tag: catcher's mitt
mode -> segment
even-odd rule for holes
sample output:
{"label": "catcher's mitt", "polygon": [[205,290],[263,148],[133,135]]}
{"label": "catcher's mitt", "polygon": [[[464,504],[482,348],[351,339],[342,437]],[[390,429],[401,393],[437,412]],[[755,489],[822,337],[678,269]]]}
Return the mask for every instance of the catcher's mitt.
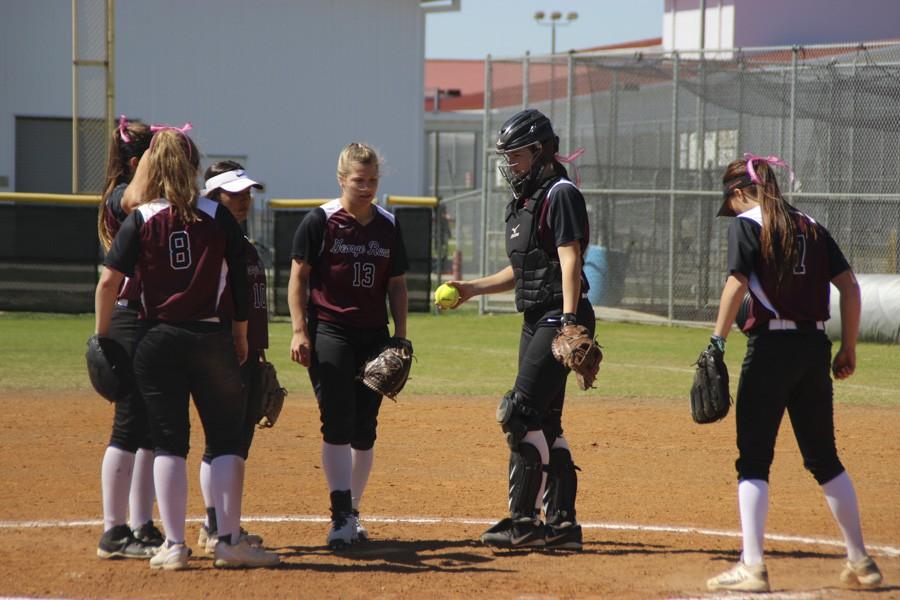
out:
{"label": "catcher's mitt", "polygon": [[566,367],[575,372],[578,383],[582,390],[586,390],[592,387],[600,366],[603,356],[600,346],[591,336],[589,330],[581,325],[569,323],[562,326],[552,341],[551,350],[555,359]]}
{"label": "catcher's mitt", "polygon": [[729,390],[729,378],[726,364],[724,362],[724,353],[712,342],[699,356],[696,365],[697,367],[690,393],[692,417],[694,421],[699,424],[711,423],[722,419],[728,414],[731,402]]}
{"label": "catcher's mitt", "polygon": [[261,394],[260,411],[257,423],[257,428],[271,428],[276,422],[282,409],[287,390],[280,385],[274,365],[267,361],[263,361],[261,368],[261,374],[259,388],[259,393]]}
{"label": "catcher's mitt", "polygon": [[411,343],[404,338],[394,337],[372,358],[363,365],[359,378],[367,387],[383,395],[393,399],[401,392],[409,376],[413,353]]}

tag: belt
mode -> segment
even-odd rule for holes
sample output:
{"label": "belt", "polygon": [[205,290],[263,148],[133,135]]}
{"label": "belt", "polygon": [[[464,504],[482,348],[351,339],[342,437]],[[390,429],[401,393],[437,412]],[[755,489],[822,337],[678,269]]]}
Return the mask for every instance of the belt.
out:
{"label": "belt", "polygon": [[813,330],[825,331],[824,321],[814,321],[810,320],[798,321],[783,319],[774,319],[769,321],[767,329],[771,331],[791,330],[804,331],[815,331]]}
{"label": "belt", "polygon": [[126,308],[134,310],[140,310],[141,306],[141,302],[138,300],[132,300],[120,299],[115,303],[119,307]]}

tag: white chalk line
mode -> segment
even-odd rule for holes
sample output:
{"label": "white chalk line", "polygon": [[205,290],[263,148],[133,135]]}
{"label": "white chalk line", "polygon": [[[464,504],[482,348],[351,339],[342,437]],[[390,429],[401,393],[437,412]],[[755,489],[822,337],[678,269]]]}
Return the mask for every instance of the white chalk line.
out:
{"label": "white chalk line", "polygon": [[[741,532],[729,530],[663,525],[648,525],[619,523],[581,522],[582,529],[591,529],[696,535],[714,537],[741,538]],[[364,521],[376,523],[394,523],[420,525],[456,524],[463,525],[491,525],[495,521],[490,519],[458,517],[396,516],[365,515]],[[66,527],[93,527],[102,525],[103,521],[99,519],[66,521],[60,520],[0,521],[0,529],[24,529]],[[242,516],[242,522],[274,523],[326,523],[330,521],[328,517],[316,515],[284,515],[266,516]],[[772,533],[766,533],[765,539],[774,541],[844,548],[844,541],[835,539]],[[900,547],[881,544],[866,544],[870,553],[890,557],[900,557]],[[187,518],[188,522],[204,522],[202,517]]]}

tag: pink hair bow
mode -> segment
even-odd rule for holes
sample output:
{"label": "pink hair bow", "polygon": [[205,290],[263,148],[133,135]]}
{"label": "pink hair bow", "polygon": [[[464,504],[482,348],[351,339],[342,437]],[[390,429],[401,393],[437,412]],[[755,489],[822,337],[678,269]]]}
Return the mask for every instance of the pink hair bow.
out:
{"label": "pink hair bow", "polygon": [[[192,123],[187,122],[180,128],[164,124],[155,124],[150,126],[151,133],[154,134],[160,131],[171,130],[178,132],[187,137],[187,132],[192,130]],[[191,145],[188,140],[188,155],[190,158],[191,152]],[[155,136],[151,140],[151,147],[156,137]]]}
{"label": "pink hair bow", "polygon": [[577,167],[573,162],[585,153],[585,148],[582,147],[577,149],[568,155],[555,154],[555,159],[561,163],[572,164],[572,167],[575,174],[575,185],[580,186],[581,179]]}
{"label": "pink hair bow", "polygon": [[745,153],[743,157],[747,160],[746,169],[752,181],[757,184],[761,185],[762,183],[759,179],[752,164],[757,161],[763,161],[772,166],[782,167],[788,170],[790,177],[790,182],[793,184],[795,177],[794,171],[785,161],[776,155],[764,156],[755,155],[751,153]]}
{"label": "pink hair bow", "polygon": [[119,118],[118,125],[118,130],[121,138],[123,142],[127,143],[131,143],[131,139],[127,132],[127,120],[124,114],[121,114]]}

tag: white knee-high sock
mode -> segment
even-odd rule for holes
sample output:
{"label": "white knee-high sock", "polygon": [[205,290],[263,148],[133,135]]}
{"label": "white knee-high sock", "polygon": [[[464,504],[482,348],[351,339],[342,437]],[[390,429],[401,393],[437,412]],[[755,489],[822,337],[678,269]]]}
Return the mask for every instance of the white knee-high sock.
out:
{"label": "white knee-high sock", "polygon": [[340,491],[352,489],[352,459],[351,448],[349,444],[336,445],[323,442],[322,449],[322,462],[329,488],[329,491]]}
{"label": "white knee-high sock", "polygon": [[747,479],[739,481],[738,488],[739,506],[742,530],[743,546],[742,561],[748,565],[757,565],[763,563],[764,545],[764,534],[768,510],[768,482],[764,480],[752,479]]}
{"label": "white knee-high sock", "polygon": [[543,501],[543,497],[546,484],[547,474],[546,469],[549,463],[549,448],[545,437],[542,431],[539,430],[535,431],[528,431],[521,442],[528,443],[535,447],[539,452],[543,468],[541,482],[535,501],[535,507],[539,515],[541,510]]}
{"label": "white knee-high sock", "polygon": [[[201,461],[199,473],[200,486],[205,508],[208,509],[214,508],[215,504],[214,499],[215,496],[213,490],[211,470],[210,464],[203,461]],[[210,527],[209,518],[207,515],[205,522],[206,526]]]}
{"label": "white knee-high sock", "polygon": [[555,439],[551,449],[562,448],[569,450],[571,455],[571,451],[566,439],[560,436]]}
{"label": "white knee-high sock", "polygon": [[131,488],[129,497],[130,519],[132,529],[136,529],[153,518],[153,505],[155,497],[155,490],[153,482],[153,473],[154,451],[142,448],[137,451],[135,457],[134,468],[131,481]]}
{"label": "white knee-high sock", "polygon": [[154,463],[154,481],[161,519],[168,543],[185,543],[185,526],[187,495],[187,482],[186,459],[181,457],[169,455],[156,456]]}
{"label": "white knee-high sock", "polygon": [[358,510],[360,502],[366,486],[372,467],[374,459],[374,448],[367,450],[360,450],[352,449],[351,455],[352,459],[351,487],[352,495],[352,503],[353,509]]}
{"label": "white knee-high sock", "polygon": [[101,477],[102,499],[104,518],[104,532],[115,526],[126,524],[129,489],[130,490],[135,454],[110,446],[106,449],[101,466]]}
{"label": "white knee-high sock", "polygon": [[822,486],[829,507],[842,533],[847,547],[848,559],[855,562],[861,560],[866,554],[863,538],[857,498],[853,484],[846,471],[845,471]]}
{"label": "white knee-high sock", "polygon": [[223,455],[213,459],[210,465],[212,486],[214,497],[219,538],[231,535],[231,544],[237,544],[240,536],[240,523],[242,503],[244,472],[244,460],[238,455]]}

